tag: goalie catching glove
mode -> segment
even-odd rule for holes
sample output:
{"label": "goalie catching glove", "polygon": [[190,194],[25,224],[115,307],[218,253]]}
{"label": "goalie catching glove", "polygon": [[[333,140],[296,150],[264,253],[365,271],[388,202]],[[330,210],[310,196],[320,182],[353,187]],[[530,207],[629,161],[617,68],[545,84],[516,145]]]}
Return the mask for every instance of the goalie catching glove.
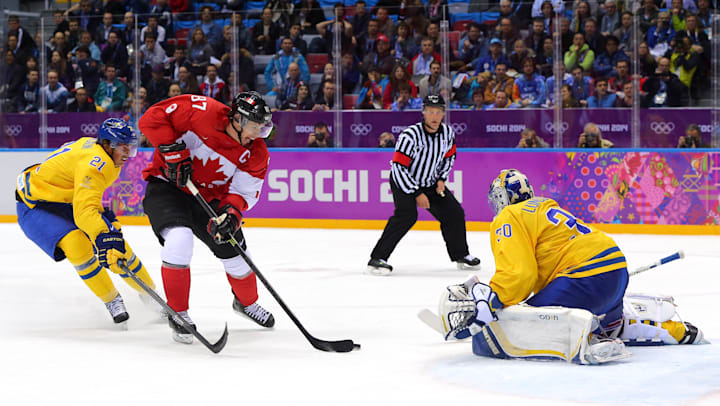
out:
{"label": "goalie catching glove", "polygon": [[184,188],[193,173],[192,162],[189,151],[186,147],[185,141],[168,145],[158,145],[158,151],[166,163],[166,167],[160,169],[164,176],[171,182],[176,184],[178,188]]}
{"label": "goalie catching glove", "polygon": [[[235,236],[241,225],[241,221],[242,216],[240,212],[231,205],[227,205],[222,208],[216,217],[210,218],[207,228],[208,233],[212,236],[216,243],[221,244],[229,242],[231,238]],[[242,240],[237,242],[242,245]]]}
{"label": "goalie catching glove", "polygon": [[96,239],[95,243],[98,253],[98,261],[100,262],[101,266],[110,270],[115,273],[122,274],[126,272],[118,265],[118,261],[126,259],[126,255],[125,242],[123,238],[122,233],[116,230],[111,230],[108,232],[99,234]]}
{"label": "goalie catching glove", "polygon": [[445,340],[460,339],[468,338],[480,332],[486,324],[498,320],[495,310],[504,307],[491,287],[478,281],[477,276],[473,276],[462,284],[448,286],[441,296],[438,312],[442,320],[442,324],[445,335]]}

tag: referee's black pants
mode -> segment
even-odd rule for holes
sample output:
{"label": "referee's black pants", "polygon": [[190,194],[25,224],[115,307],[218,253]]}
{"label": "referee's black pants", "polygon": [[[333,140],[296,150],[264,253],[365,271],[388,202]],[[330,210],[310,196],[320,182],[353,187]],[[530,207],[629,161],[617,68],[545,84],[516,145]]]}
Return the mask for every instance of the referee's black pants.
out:
{"label": "referee's black pants", "polygon": [[[430,204],[429,212],[440,222],[442,235],[451,261],[456,261],[469,254],[466,236],[465,214],[463,208],[450,191],[446,187],[444,198],[436,193],[436,186],[428,188],[423,188],[419,190],[427,196]],[[399,242],[416,222],[418,215],[415,196],[404,193],[391,179],[390,183],[395,209],[393,215],[389,218],[382,235],[371,253],[371,258],[387,260]]]}

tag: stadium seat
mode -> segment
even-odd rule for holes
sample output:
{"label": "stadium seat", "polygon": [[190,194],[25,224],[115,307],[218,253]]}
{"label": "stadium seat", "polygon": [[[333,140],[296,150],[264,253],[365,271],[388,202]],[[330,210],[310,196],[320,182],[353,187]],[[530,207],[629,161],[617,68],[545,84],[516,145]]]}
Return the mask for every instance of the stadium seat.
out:
{"label": "stadium seat", "polygon": [[457,57],[458,55],[458,44],[461,34],[461,32],[457,31],[451,31],[449,32],[448,33],[448,39],[450,43],[454,56]]}
{"label": "stadium seat", "polygon": [[255,90],[261,94],[265,94],[271,90],[272,89],[268,89],[265,79],[264,75],[262,74],[257,74],[256,77],[256,86]]}
{"label": "stadium seat", "polygon": [[328,54],[314,54],[310,53],[306,55],[306,60],[310,73],[321,73],[324,67],[328,62],[329,58]]}
{"label": "stadium seat", "polygon": [[343,109],[353,109],[356,103],[358,98],[358,94],[344,94],[343,97]]}
{"label": "stadium seat", "polygon": [[274,55],[254,55],[253,58],[256,73],[264,72],[264,71],[266,67],[270,62],[273,56]]}
{"label": "stadium seat", "polygon": [[469,8],[469,3],[467,2],[461,2],[459,3],[449,3],[448,6],[448,10],[450,15],[456,14],[459,13],[467,13]]}
{"label": "stadium seat", "polygon": [[187,42],[187,38],[190,30],[190,28],[182,28],[175,31],[175,35],[174,35],[178,40],[183,39]]}
{"label": "stadium seat", "polygon": [[472,20],[457,20],[453,25],[452,29],[453,31],[457,31],[464,32],[466,29],[467,25],[468,25],[474,21]]}

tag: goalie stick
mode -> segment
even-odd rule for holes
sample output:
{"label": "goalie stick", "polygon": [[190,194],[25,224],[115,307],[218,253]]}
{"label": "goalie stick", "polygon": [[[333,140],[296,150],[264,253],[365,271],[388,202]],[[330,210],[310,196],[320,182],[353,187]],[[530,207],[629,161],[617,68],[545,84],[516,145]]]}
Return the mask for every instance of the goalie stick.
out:
{"label": "goalie stick", "polygon": [[[313,347],[321,351],[336,352],[349,352],[361,348],[360,344],[356,344],[351,340],[329,341],[319,339],[311,335],[304,327],[277,293],[257,267],[242,248],[234,236],[231,236],[230,243],[238,254],[243,258],[267,289]],[[186,185],[188,189],[211,218],[218,217],[213,209],[203,198],[190,179]]]}
{"label": "goalie stick", "polygon": [[[442,319],[429,309],[422,309],[418,312],[417,316],[422,322],[432,329],[443,335],[445,334],[442,324]],[[639,267],[628,273],[629,276],[633,276],[665,264],[678,259],[684,258],[684,253],[682,250],[663,258],[651,264]]]}
{"label": "goalie stick", "polygon": [[227,322],[225,325],[224,332],[218,341],[212,345],[205,337],[198,333],[195,327],[180,316],[152,289],[151,289],[138,277],[128,268],[124,260],[119,262],[120,267],[124,270],[129,277],[135,282],[149,295],[167,311],[170,316],[173,316],[176,321],[179,321],[182,326],[194,336],[207,348],[214,353],[218,353],[223,349],[226,344],[228,335]]}

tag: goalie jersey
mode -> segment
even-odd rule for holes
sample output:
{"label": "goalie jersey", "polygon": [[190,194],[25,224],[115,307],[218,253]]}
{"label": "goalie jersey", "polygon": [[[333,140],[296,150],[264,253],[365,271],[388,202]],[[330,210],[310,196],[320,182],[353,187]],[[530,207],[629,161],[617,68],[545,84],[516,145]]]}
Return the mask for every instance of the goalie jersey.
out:
{"label": "goalie jersey", "polygon": [[41,164],[34,165],[24,170],[17,178],[17,195],[31,210],[39,202],[48,202],[72,204],[75,224],[94,241],[98,234],[109,231],[109,228],[100,213],[104,210],[102,206],[102,197],[105,191],[119,176],[121,168],[116,166],[108,154],[95,138],[84,137],[72,142],[67,143],[51,153]]}
{"label": "goalie jersey", "polygon": [[527,299],[533,292],[537,293],[555,279],[563,277],[572,278],[582,278],[626,267],[625,258],[613,240],[603,232],[584,224],[562,208],[552,199],[536,197],[529,200],[504,207],[493,221],[490,229],[491,247],[496,261],[496,271],[489,284],[505,306],[517,304]]}

